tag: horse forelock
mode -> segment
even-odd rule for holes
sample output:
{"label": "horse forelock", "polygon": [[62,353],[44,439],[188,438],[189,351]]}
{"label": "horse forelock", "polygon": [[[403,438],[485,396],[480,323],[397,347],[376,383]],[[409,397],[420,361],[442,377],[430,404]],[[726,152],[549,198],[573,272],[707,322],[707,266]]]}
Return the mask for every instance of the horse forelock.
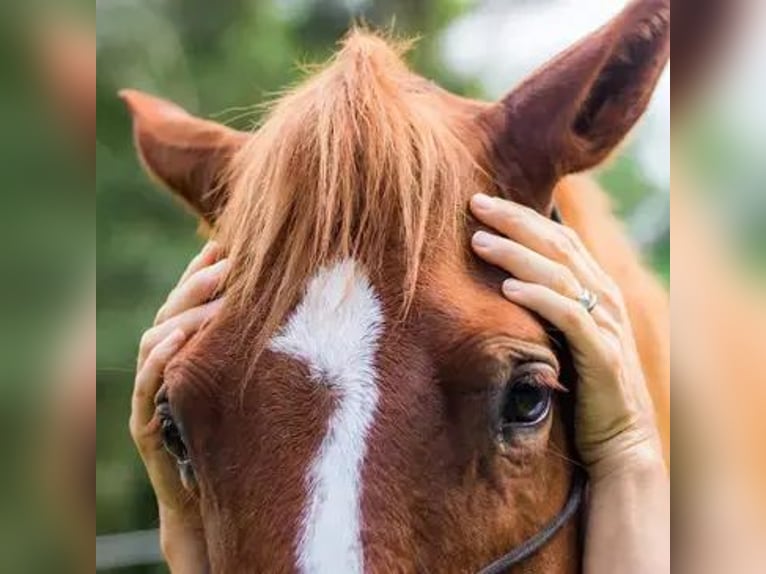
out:
{"label": "horse forelock", "polygon": [[402,293],[400,304],[404,315],[414,299],[423,261],[431,249],[448,242],[458,250],[468,194],[481,172],[460,121],[456,121],[456,100],[420,77],[411,73],[400,58],[406,47],[356,29],[344,41],[339,51],[326,67],[280,99],[232,163],[228,179],[232,194],[218,225],[217,234],[229,252],[233,265],[226,294],[241,315],[252,318],[252,329],[246,328],[248,349],[262,349],[292,307],[296,306],[308,281],[321,267],[351,257],[373,277],[382,274]]}

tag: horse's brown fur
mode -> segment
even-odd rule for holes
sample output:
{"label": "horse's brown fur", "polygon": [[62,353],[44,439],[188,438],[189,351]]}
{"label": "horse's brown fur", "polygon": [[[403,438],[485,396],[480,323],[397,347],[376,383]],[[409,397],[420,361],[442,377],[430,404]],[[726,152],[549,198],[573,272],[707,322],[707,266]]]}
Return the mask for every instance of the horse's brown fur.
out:
{"label": "horse's brown fur", "polygon": [[[297,303],[309,278],[322,266],[352,256],[369,275],[383,305],[385,328],[376,357],[380,402],[365,454],[361,508],[365,565],[370,572],[473,572],[540,529],[564,504],[575,455],[569,433],[569,399],[557,399],[556,415],[540,428],[499,449],[491,430],[490,395],[507,381],[519,364],[537,360],[561,369],[561,384],[574,384],[566,353],[552,342],[538,317],[502,298],[498,288],[502,275],[471,257],[467,241],[476,224],[466,216],[468,198],[477,191],[502,195],[543,210],[549,209],[554,186],[568,171],[590,167],[621,139],[643,109],[668,53],[667,1],[637,1],[612,22],[527,81],[500,105],[460,99],[408,71],[397,50],[376,36],[352,32],[331,65],[279,101],[260,129],[242,142],[214,188],[195,189],[185,177],[182,195],[209,222],[233,262],[226,307],[217,320],[195,337],[165,373],[172,408],[186,431],[199,486],[199,499],[213,571],[293,571],[296,536],[306,500],[305,475],[320,443],[335,399],[313,384],[304,364],[266,349],[266,342]],[[634,319],[645,368],[666,429],[667,379],[664,299],[629,247],[596,192],[575,180],[563,180],[554,192],[563,212],[623,288]],[[170,186],[184,173],[213,175],[232,148],[207,150],[183,142],[233,142],[230,130],[206,139],[214,125],[179,113],[175,106],[127,93],[136,121],[136,139],[146,166]],[[519,570],[523,572],[569,573],[579,571],[575,522]],[[536,97],[548,111],[540,116]],[[636,37],[646,42],[634,53]]]}

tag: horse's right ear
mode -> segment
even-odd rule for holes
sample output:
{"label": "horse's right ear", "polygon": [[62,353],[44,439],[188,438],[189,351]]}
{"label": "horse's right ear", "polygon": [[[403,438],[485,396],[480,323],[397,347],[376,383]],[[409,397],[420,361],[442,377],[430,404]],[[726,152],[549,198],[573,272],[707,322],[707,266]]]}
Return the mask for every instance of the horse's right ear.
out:
{"label": "horse's right ear", "polygon": [[229,128],[214,122],[194,117],[175,104],[135,90],[122,90],[119,95],[125,102],[133,117],[134,141],[142,163],[149,174],[180,197],[203,219],[209,224],[213,224],[227,198],[227,190],[221,185],[228,163],[248,138],[247,134]]}

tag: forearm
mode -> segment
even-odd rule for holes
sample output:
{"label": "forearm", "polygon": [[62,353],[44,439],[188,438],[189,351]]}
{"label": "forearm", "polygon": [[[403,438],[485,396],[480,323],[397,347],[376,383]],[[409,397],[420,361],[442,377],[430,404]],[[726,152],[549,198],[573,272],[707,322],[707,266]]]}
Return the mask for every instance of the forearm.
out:
{"label": "forearm", "polygon": [[669,478],[662,460],[653,460],[627,466],[595,478],[591,485],[585,544],[584,574],[610,574],[617,572],[624,574],[661,574],[670,572],[670,493]]}

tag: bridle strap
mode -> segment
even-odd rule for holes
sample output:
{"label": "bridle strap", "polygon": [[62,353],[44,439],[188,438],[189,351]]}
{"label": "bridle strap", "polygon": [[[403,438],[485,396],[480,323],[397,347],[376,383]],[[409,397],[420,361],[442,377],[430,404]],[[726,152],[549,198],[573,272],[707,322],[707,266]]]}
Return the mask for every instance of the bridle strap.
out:
{"label": "bridle strap", "polygon": [[572,519],[582,504],[587,483],[587,475],[584,469],[578,466],[574,470],[573,480],[567,501],[561,511],[539,532],[516,547],[508,553],[481,570],[478,574],[502,574],[514,565],[528,558],[545,546],[568,521]]}

